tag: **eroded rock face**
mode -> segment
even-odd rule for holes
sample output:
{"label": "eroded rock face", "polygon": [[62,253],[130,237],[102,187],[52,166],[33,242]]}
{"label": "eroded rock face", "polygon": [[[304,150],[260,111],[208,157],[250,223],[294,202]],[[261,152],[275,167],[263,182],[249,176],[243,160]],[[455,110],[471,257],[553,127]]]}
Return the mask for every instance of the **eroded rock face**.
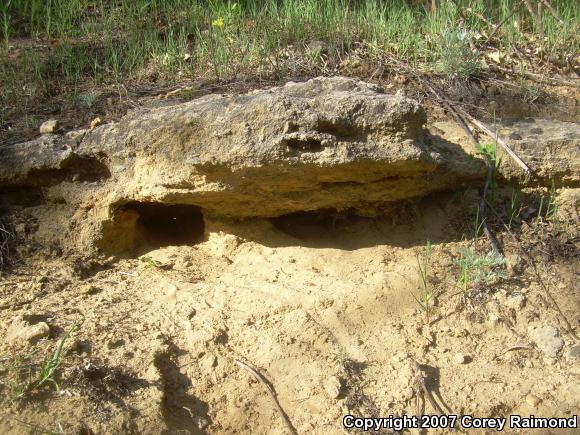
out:
{"label": "eroded rock face", "polygon": [[69,212],[64,214],[80,243],[114,251],[130,248],[139,230],[140,210],[156,206],[192,206],[206,216],[229,217],[272,217],[295,212],[331,208],[351,208],[369,214],[376,205],[481,182],[485,173],[483,165],[456,145],[424,132],[425,114],[417,102],[399,95],[389,95],[372,85],[341,77],[314,79],[304,83],[290,83],[285,86],[238,96],[209,95],[184,104],[136,111],[119,122],[61,136],[47,135],[30,142],[0,148],[0,185],[48,187],[46,197],[56,203],[67,204]]}
{"label": "eroded rock face", "polygon": [[[580,153],[580,124],[551,120],[527,118],[519,121],[505,121],[497,127],[499,135],[534,172],[533,184],[540,184],[549,186],[553,183],[557,186],[576,187],[580,186],[580,161],[578,157]],[[436,122],[429,128],[432,132],[440,135],[451,142],[459,144],[468,152],[475,152],[468,138],[462,129],[453,121]],[[503,178],[511,182],[523,181],[524,174],[521,168],[498,146],[498,155],[502,158],[499,170]],[[489,143],[493,140],[482,134],[481,139],[482,143]]]}

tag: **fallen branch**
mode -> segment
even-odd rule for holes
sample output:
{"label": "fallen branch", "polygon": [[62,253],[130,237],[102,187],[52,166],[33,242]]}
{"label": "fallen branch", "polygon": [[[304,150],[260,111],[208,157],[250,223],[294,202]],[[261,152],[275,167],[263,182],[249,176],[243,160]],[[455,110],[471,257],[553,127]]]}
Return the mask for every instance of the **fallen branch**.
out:
{"label": "fallen branch", "polygon": [[282,418],[285,424],[289,431],[293,435],[297,435],[297,431],[294,427],[279,403],[275,393],[270,384],[256,369],[246,363],[239,360],[235,360],[235,363],[241,368],[249,372],[258,382],[262,384],[272,399],[275,405],[278,412]]}
{"label": "fallen branch", "polygon": [[[567,318],[554,298],[542,279],[532,255],[522,245],[520,241],[507,225],[504,224],[508,234],[511,236],[517,248],[528,261],[531,266],[534,273],[539,284],[542,288],[547,297],[563,320],[567,331],[575,340],[579,340],[578,336],[575,332]],[[545,271],[545,272],[547,276],[547,271]]]}
{"label": "fallen branch", "polygon": [[497,25],[489,36],[484,44],[484,46],[488,46],[487,45],[503,25],[514,16],[517,11],[518,6],[522,3],[521,2],[517,4],[516,4],[510,14],[509,14]]}
{"label": "fallen branch", "polygon": [[558,85],[570,87],[580,88],[580,83],[577,83],[570,81],[552,77],[545,77],[541,75],[534,73],[526,71],[516,72],[510,69],[495,65],[490,65],[490,69],[498,71],[502,73],[516,74],[522,74],[527,78],[533,81],[543,84],[553,85]]}
{"label": "fallen branch", "polygon": [[[483,153],[483,158],[487,169],[486,176],[486,180],[480,195],[480,200],[478,208],[478,213],[481,220],[482,228],[495,254],[501,255],[501,251],[497,240],[487,224],[486,217],[486,196],[492,181],[494,168],[493,164],[487,155]],[[426,81],[418,76],[419,81],[428,88],[431,93],[446,107],[449,112],[466,133],[469,138],[475,147],[479,144],[474,134],[469,127],[458,111],[459,110],[463,113],[467,113],[461,109],[455,108],[448,99],[442,98],[440,94]]]}
{"label": "fallen branch", "polygon": [[500,138],[498,134],[482,122],[478,120],[462,109],[460,107],[458,110],[474,124],[482,130],[489,136],[497,142],[516,162],[526,173],[528,175],[532,175],[532,171],[520,157]]}

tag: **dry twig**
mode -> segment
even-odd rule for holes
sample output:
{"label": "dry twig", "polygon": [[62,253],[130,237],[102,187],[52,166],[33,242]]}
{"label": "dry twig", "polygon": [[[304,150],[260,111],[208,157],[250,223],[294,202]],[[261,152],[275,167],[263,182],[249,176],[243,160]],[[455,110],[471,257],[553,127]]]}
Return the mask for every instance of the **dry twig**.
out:
{"label": "dry twig", "polygon": [[[479,211],[479,216],[483,230],[491,245],[494,252],[499,255],[501,254],[497,240],[487,224],[486,215],[486,196],[489,189],[490,188],[493,175],[493,164],[487,155],[483,155],[487,170],[485,183],[483,187],[478,209]],[[467,113],[461,109],[455,108],[448,99],[444,98],[425,80],[419,77],[419,81],[428,88],[433,95],[444,105],[457,122],[462,128],[475,146],[477,146],[478,142],[474,134],[469,127],[458,111],[459,109],[463,114]]]}
{"label": "dry twig", "polygon": [[412,361],[412,365],[415,375],[414,381],[416,393],[416,408],[417,417],[421,417],[421,414],[419,404],[419,398],[421,395],[427,398],[431,405],[440,415],[444,415],[444,412],[434,399],[426,384],[426,377],[425,373],[421,370],[420,366],[416,361]]}
{"label": "dry twig", "polygon": [[241,368],[249,372],[258,382],[262,384],[272,399],[278,412],[282,418],[285,424],[289,431],[292,435],[296,435],[297,433],[291,422],[281,406],[273,389],[268,381],[254,368],[248,364],[243,362],[239,360],[235,360],[235,363]]}
{"label": "dry twig", "polygon": [[478,120],[462,109],[457,109],[474,124],[482,130],[489,136],[497,142],[514,160],[526,173],[528,176],[532,174],[531,170],[521,158],[500,138],[498,134],[482,122]]}
{"label": "dry twig", "polygon": [[541,3],[547,7],[550,12],[559,23],[559,24],[563,25],[565,24],[564,22],[559,16],[556,11],[552,6],[547,0],[539,0],[540,2]]}
{"label": "dry twig", "polygon": [[[555,85],[559,85],[563,86],[570,87],[580,88],[580,83],[575,83],[575,82],[554,77],[545,77],[541,75],[527,71],[516,72],[508,68],[506,68],[496,65],[490,65],[490,69],[506,74],[520,74],[531,80],[542,84]],[[516,51],[521,54],[521,51],[517,50]]]}

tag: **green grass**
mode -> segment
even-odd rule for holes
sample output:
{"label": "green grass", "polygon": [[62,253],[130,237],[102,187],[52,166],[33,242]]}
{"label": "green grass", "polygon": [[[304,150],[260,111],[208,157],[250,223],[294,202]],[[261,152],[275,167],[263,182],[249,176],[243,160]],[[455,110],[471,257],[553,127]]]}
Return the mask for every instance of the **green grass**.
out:
{"label": "green grass", "polygon": [[461,257],[453,262],[459,267],[459,272],[456,282],[456,286],[460,288],[465,295],[469,294],[470,290],[479,285],[491,285],[501,279],[506,277],[505,272],[499,268],[505,265],[506,261],[504,257],[491,251],[484,255],[479,255],[470,249],[466,249],[461,252]]}
{"label": "green grass", "polygon": [[[485,68],[477,47],[493,29],[465,8],[469,6],[496,24],[510,14],[518,1],[513,0],[441,2],[435,15],[429,12],[422,1],[392,0],[248,0],[243,1],[193,0],[5,0],[0,3],[0,85],[3,90],[0,97],[0,127],[16,115],[29,112],[45,98],[65,93],[83,93],[92,86],[123,84],[143,81],[144,76],[155,82],[176,82],[200,78],[225,81],[244,78],[276,80],[331,73],[358,74],[348,70],[349,65],[362,61],[381,63],[385,55],[393,55],[420,69],[452,79],[468,79]],[[545,10],[542,19],[542,37],[536,36],[542,47],[542,55],[563,59],[578,54],[580,44],[577,35],[580,28],[576,3],[572,0],[551,0],[566,23],[563,27]],[[529,42],[510,20],[501,29],[497,42],[499,50],[512,51],[511,44],[524,45]],[[304,46],[317,39],[329,44],[327,59],[304,59]],[[524,32],[537,31],[536,19],[520,4],[514,17]]]}
{"label": "green grass", "polygon": [[433,305],[434,293],[429,282],[429,264],[432,247],[430,242],[427,242],[422,254],[416,256],[419,276],[419,281],[421,293],[418,298],[413,292],[412,295],[420,308],[425,314],[426,323],[429,324]]}
{"label": "green grass", "polygon": [[57,371],[61,365],[65,352],[65,344],[76,329],[76,325],[73,325],[63,336],[58,342],[54,350],[45,356],[39,364],[34,362],[35,358],[34,352],[31,352],[6,359],[4,364],[0,365],[0,370],[4,375],[1,380],[8,390],[11,400],[15,401],[19,401],[29,396],[33,393],[41,391],[46,385],[53,385],[57,391],[60,389],[56,379]]}
{"label": "green grass", "polygon": [[554,181],[552,180],[551,186],[548,191],[548,195],[541,195],[538,207],[538,219],[541,221],[545,220],[553,222],[557,220],[557,216],[560,206],[559,204],[557,192]]}

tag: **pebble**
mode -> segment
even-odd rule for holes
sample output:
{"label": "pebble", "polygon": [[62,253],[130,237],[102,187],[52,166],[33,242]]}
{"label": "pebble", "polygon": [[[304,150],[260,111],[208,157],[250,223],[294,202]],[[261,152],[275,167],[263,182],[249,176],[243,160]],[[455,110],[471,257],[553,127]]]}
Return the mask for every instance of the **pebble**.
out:
{"label": "pebble", "polygon": [[456,364],[465,364],[469,361],[469,357],[466,355],[460,352],[454,355],[453,359]]}
{"label": "pebble", "polygon": [[506,299],[506,305],[511,308],[516,309],[520,309],[524,306],[526,299],[524,295],[522,294],[515,294],[508,296]]}
{"label": "pebble", "polygon": [[342,387],[342,383],[340,378],[336,376],[332,376],[323,381],[323,386],[324,390],[328,396],[332,399],[337,399],[341,394]]}
{"label": "pebble", "polygon": [[580,359],[580,344],[577,344],[570,347],[569,347],[567,355],[569,359]]}
{"label": "pebble", "polygon": [[95,128],[103,123],[100,117],[99,117],[92,119],[90,126],[91,130]]}
{"label": "pebble", "polygon": [[48,120],[41,124],[40,129],[40,133],[43,134],[53,134],[57,131],[59,127],[59,123],[58,120],[50,119],[52,120]]}
{"label": "pebble", "polygon": [[39,322],[31,325],[21,314],[13,319],[6,332],[6,338],[9,343],[18,344],[23,344],[28,343],[33,344],[42,338],[48,336],[50,332],[50,328],[46,322]]}
{"label": "pebble", "polygon": [[538,327],[531,324],[528,328],[528,334],[537,347],[547,356],[551,358],[556,358],[559,352],[562,348],[564,344],[563,340],[559,336],[558,329],[552,326]]}
{"label": "pebble", "polygon": [[536,396],[532,394],[528,394],[525,398],[526,403],[532,407],[536,407],[537,406],[541,403],[541,399]]}

